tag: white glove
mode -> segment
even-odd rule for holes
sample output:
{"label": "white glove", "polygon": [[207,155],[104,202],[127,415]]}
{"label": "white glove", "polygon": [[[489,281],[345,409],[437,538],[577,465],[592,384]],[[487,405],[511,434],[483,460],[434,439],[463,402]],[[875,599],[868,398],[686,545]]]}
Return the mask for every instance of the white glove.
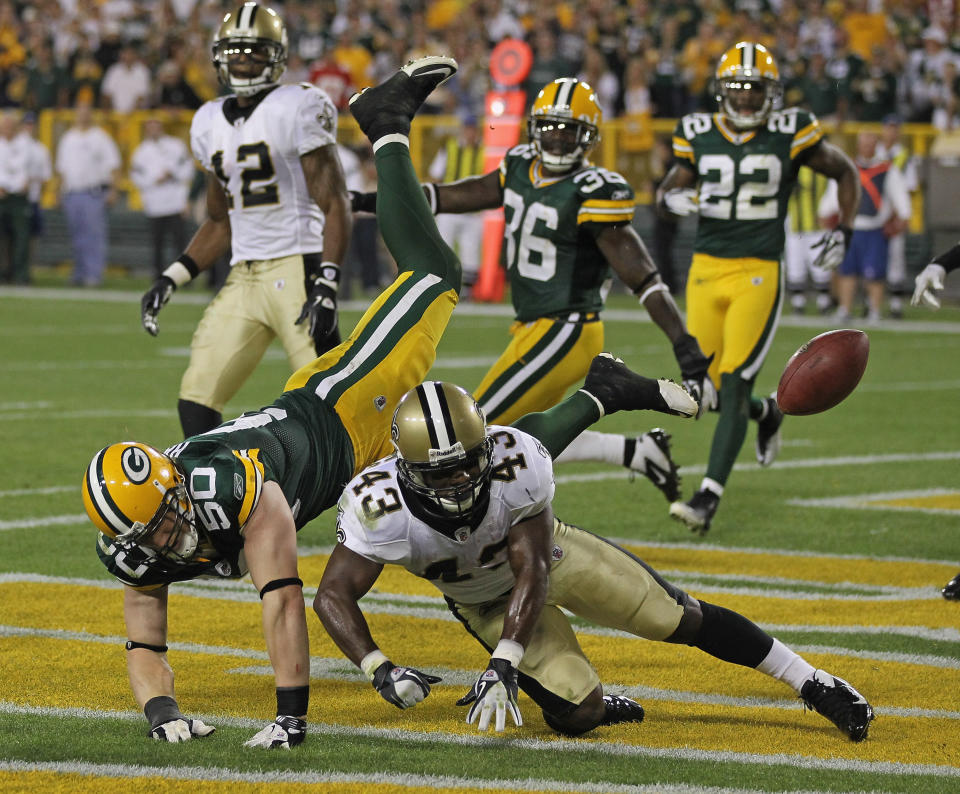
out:
{"label": "white glove", "polygon": [[699,212],[698,197],[698,193],[696,189],[690,188],[678,188],[666,191],[663,197],[663,203],[672,214],[683,217],[695,214]]}
{"label": "white glove", "polygon": [[910,305],[919,306],[922,302],[935,309],[940,308],[940,302],[934,292],[943,289],[946,270],[942,265],[935,263],[930,263],[915,277],[915,288]]}
{"label": "white glove", "polygon": [[833,271],[842,263],[849,247],[852,231],[849,227],[839,226],[826,232],[812,248],[821,248],[812,265],[827,271]]}
{"label": "white glove", "polygon": [[149,733],[152,738],[159,741],[165,741],[173,743],[188,741],[194,737],[204,737],[214,732],[216,727],[206,725],[200,720],[181,717],[160,724],[152,728]]}
{"label": "white glove", "polygon": [[506,713],[509,711],[516,726],[522,726],[523,722],[517,702],[518,692],[517,671],[508,660],[494,657],[490,661],[489,666],[476,682],[469,693],[457,701],[457,705],[471,705],[465,720],[470,725],[479,715],[478,730],[487,731],[492,717],[495,713],[495,732],[501,732],[505,729]]}
{"label": "white glove", "polygon": [[277,716],[274,722],[262,729],[250,739],[243,744],[247,747],[256,747],[270,749],[289,749],[302,743],[305,737],[307,725],[306,721],[293,716]]}

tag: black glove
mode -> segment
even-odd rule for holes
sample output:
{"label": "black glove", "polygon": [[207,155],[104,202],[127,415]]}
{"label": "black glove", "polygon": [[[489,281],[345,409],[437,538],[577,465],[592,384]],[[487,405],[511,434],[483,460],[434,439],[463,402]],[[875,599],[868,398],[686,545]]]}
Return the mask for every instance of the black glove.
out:
{"label": "black glove", "polygon": [[174,743],[187,741],[195,737],[204,737],[214,732],[216,728],[207,725],[198,719],[189,719],[181,713],[174,698],[167,696],[157,696],[148,701],[144,707],[144,712],[151,725],[148,736],[156,740]]}
{"label": "black glove", "polygon": [[173,280],[167,276],[161,274],[141,299],[141,321],[144,328],[151,336],[158,336],[158,329],[157,316],[160,310],[168,301],[176,286]]}
{"label": "black glove", "polygon": [[442,681],[440,677],[424,673],[412,668],[394,666],[392,662],[386,660],[375,671],[372,683],[374,687],[383,698],[400,709],[404,709],[412,707],[426,698],[430,691],[431,685]]}
{"label": "black glove", "polygon": [[518,728],[523,723],[517,703],[518,693],[517,670],[507,659],[491,658],[488,667],[478,679],[469,693],[458,700],[457,705],[473,704],[467,714],[466,719],[467,723],[472,723],[479,713],[478,730],[487,731],[492,714],[496,714],[495,731],[504,731],[506,714],[508,710]]}
{"label": "black glove", "polygon": [[680,368],[683,385],[691,396],[696,400],[699,406],[696,418],[700,418],[706,411],[716,408],[718,403],[716,388],[708,374],[709,367],[713,360],[714,356],[707,357],[703,354],[695,337],[689,334],[683,334],[673,345],[674,354]]}
{"label": "black glove", "polygon": [[305,284],[307,297],[295,324],[299,325],[309,320],[309,333],[314,342],[314,346],[319,356],[331,346],[326,343],[328,339],[337,329],[337,306],[336,299],[340,277],[340,269],[338,265],[328,262],[322,262],[315,273],[307,275]]}
{"label": "black glove", "polygon": [[262,729],[255,735],[243,744],[247,747],[257,747],[269,749],[274,749],[278,748],[289,749],[303,743],[306,733],[307,725],[306,721],[295,716],[283,715],[278,715],[274,722]]}
{"label": "black glove", "polygon": [[377,192],[362,192],[350,190],[349,193],[351,204],[351,212],[366,212],[376,214],[376,208]]}

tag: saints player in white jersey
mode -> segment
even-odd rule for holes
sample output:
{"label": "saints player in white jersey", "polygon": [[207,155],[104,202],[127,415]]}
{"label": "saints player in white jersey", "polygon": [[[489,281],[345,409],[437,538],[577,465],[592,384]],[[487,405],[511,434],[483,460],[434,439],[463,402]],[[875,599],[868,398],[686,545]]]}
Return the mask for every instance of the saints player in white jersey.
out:
{"label": "saints player in white jersey", "polygon": [[[706,375],[709,362],[689,333],[643,242],[631,224],[635,209],[634,191],[622,175],[591,163],[588,157],[599,141],[602,114],[591,86],[574,78],[564,76],[546,85],[535,98],[528,122],[529,142],[509,149],[499,167],[484,175],[424,187],[435,213],[462,213],[504,206],[506,221],[501,261],[508,273],[515,316],[507,347],[473,392],[492,423],[509,424],[522,415],[554,406],[585,373],[593,357],[605,347],[602,314],[613,271],[629,287],[672,344],[685,386],[699,403],[711,404],[712,385]],[[636,438],[588,431],[565,452],[562,461],[596,460],[625,466],[646,476],[671,502],[679,496],[679,475],[670,453],[670,436],[658,427]],[[376,193],[354,196],[353,209],[374,209]]]}
{"label": "saints player in white jersey", "polygon": [[158,333],[157,314],[175,291],[230,251],[231,270],[224,286],[207,308],[193,338],[190,362],[181,382],[178,409],[184,436],[196,435],[220,424],[224,407],[254,370],[274,337],[280,340],[293,371],[339,343],[335,296],[352,223],[348,196],[336,148],[337,110],[325,92],[309,84],[278,84],[287,62],[287,33],[281,18],[268,7],[249,1],[226,15],[214,39],[213,60],[221,84],[233,93],[204,104],[195,115],[190,129],[193,154],[207,172],[207,218],[178,260],[168,267],[141,299],[143,327],[154,336]]}
{"label": "saints player in white jersey", "polygon": [[826,717],[853,741],[865,739],[873,713],[871,706],[849,683],[813,666],[740,614],[695,598],[668,582],[638,558],[605,539],[556,519],[551,510],[554,488],[551,455],[538,440],[518,427],[487,426],[481,409],[466,391],[450,383],[428,381],[408,392],[395,411],[391,433],[396,455],[373,464],[348,483],[338,506],[337,542],[319,586],[313,607],[338,647],[363,671],[383,698],[402,710],[421,702],[441,677],[393,663],[374,640],[358,603],[375,583],[385,565],[394,564],[430,581],[441,591],[450,610],[491,655],[489,665],[457,705],[471,705],[466,718],[485,732],[493,718],[496,731],[504,730],[508,713],[518,727],[522,724],[517,691],[522,688],[539,707],[548,726],[563,734],[577,735],[602,725],[643,720],[643,707],[626,696],[604,695],[598,676],[577,641],[564,609],[594,623],[648,639],[691,645],[721,660],[756,669],[789,685],[808,706]]}
{"label": "saints player in white jersey", "polygon": [[711,360],[709,376],[719,388],[719,417],[710,450],[706,475],[689,501],[674,501],[669,514],[701,534],[709,529],[751,421],[757,421],[756,454],[760,465],[770,465],[779,452],[782,415],[774,397],[752,397],[753,385],[773,341],[782,308],[783,290],[780,262],[784,247],[786,206],[801,164],[836,181],[839,187],[839,226],[822,237],[816,266],[831,271],[839,265],[848,246],[859,197],[859,176],[855,165],[839,148],[825,141],[822,128],[812,113],[796,108],[777,110],[782,90],[777,65],[765,46],[741,41],[722,55],[716,70],[718,113],[691,113],[680,118],[673,136],[675,162],[657,190],[658,209],[673,215],[699,215],[686,292],[687,325]]}

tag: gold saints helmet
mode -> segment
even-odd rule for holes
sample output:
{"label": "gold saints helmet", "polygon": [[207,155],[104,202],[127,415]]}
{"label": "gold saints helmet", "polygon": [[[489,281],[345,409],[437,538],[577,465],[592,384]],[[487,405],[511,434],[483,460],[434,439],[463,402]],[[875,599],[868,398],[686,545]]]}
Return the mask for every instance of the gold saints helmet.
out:
{"label": "gold saints helmet", "polygon": [[528,120],[528,135],[547,169],[556,172],[567,172],[580,165],[600,139],[599,126],[602,121],[602,112],[592,88],[586,83],[570,77],[556,79],[541,89],[533,103]]}
{"label": "gold saints helmet", "polygon": [[715,75],[716,96],[721,114],[737,129],[750,129],[762,125],[780,102],[782,94],[779,71],[774,59],[766,47],[760,44],[745,41],[738,43],[723,54],[718,64]]}
{"label": "gold saints helmet", "polygon": [[[428,381],[411,390],[402,398],[393,416],[391,436],[397,455],[398,478],[408,493],[413,495],[424,509],[435,518],[469,521],[475,510],[486,510],[493,465],[493,440],[488,435],[483,412],[471,395],[459,386],[446,382]],[[443,533],[443,528],[431,525]]]}
{"label": "gold saints helmet", "polygon": [[[113,444],[99,451],[88,466],[82,485],[83,503],[89,518],[102,533],[123,547],[136,547],[147,552],[147,556],[176,564],[188,563],[197,548],[200,537],[197,527],[193,520],[194,512],[183,477],[170,457],[147,444],[127,441]],[[169,531],[162,545],[151,543],[152,536],[160,526]]]}
{"label": "gold saints helmet", "polygon": [[274,10],[254,2],[247,2],[234,11],[227,13],[215,35],[212,48],[213,62],[220,83],[239,96],[249,96],[278,83],[286,67],[288,52],[288,37],[283,21]]}

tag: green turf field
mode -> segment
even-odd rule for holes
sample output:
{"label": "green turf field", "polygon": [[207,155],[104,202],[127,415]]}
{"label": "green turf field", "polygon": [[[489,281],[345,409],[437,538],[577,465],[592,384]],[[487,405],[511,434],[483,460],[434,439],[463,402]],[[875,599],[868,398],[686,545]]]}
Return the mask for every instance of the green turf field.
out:
{"label": "green turf field", "polygon": [[[164,447],[180,439],[175,404],[191,335],[209,295],[199,288],[179,292],[160,316],[160,337],[150,338],[139,325],[139,296],[147,281],[137,280],[102,291],[0,289],[0,435],[4,474],[0,490],[0,791],[267,791],[380,792],[570,791],[574,792],[841,791],[953,792],[960,786],[960,603],[943,601],[938,591],[960,568],[960,309],[911,310],[905,321],[868,328],[872,351],[864,379],[849,400],[823,415],[785,420],[782,456],[767,470],[755,465],[753,425],[709,536],[698,538],[667,517],[667,503],[651,484],[600,464],[556,468],[558,516],[620,541],[693,595],[739,610],[815,663],[851,681],[876,707],[869,740],[853,745],[821,716],[804,711],[790,689],[754,671],[723,664],[694,649],[645,642],[578,623],[581,641],[609,690],[637,697],[648,711],[644,724],[599,729],[581,740],[558,740],[530,700],[520,696],[525,725],[499,736],[477,734],[454,703],[487,663],[482,650],[454,623],[428,585],[394,571],[362,602],[377,641],[394,660],[445,677],[424,704],[403,713],[385,703],[328,640],[311,611],[312,690],[308,741],[292,752],[251,751],[241,743],[273,717],[273,685],[259,624],[259,601],[249,583],[173,586],[169,638],[181,708],[220,729],[207,740],[168,746],[150,741],[126,680],[121,591],[100,566],[80,500],[79,481],[93,453],[110,442],[132,438]],[[464,303],[455,313],[431,375],[472,387],[506,343],[507,310]],[[615,295],[606,314],[607,346],[645,375],[677,376],[668,343],[631,299]],[[657,424],[669,429],[688,497],[704,471],[714,421],[637,414],[606,417],[597,428],[639,433]],[[828,320],[785,317],[758,383],[759,392],[771,392],[790,353],[829,324]],[[288,374],[282,351],[275,347],[226,412],[229,416],[267,404],[279,393]],[[330,514],[300,532],[302,578],[310,601],[334,536]],[[352,304],[341,317],[348,329],[360,314]]]}

